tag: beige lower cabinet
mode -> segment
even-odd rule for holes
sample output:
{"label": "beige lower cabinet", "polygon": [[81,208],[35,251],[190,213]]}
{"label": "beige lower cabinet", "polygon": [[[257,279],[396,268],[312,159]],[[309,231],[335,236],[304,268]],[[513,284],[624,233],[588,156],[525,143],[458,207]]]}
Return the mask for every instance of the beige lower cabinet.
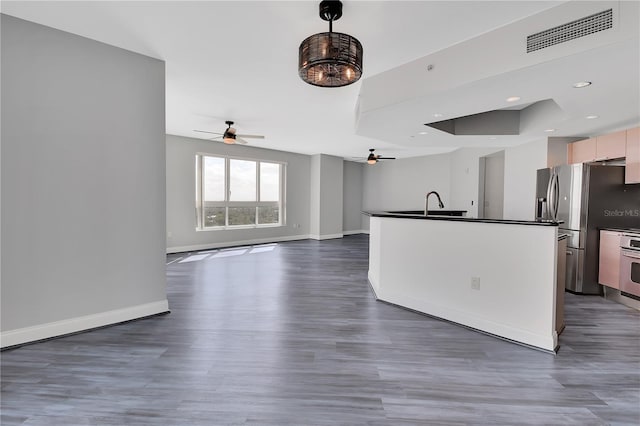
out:
{"label": "beige lower cabinet", "polygon": [[555,328],[558,335],[562,333],[565,327],[564,314],[564,301],[566,269],[567,245],[567,239],[566,236],[558,240],[557,255],[557,272],[556,305],[556,309]]}
{"label": "beige lower cabinet", "polygon": [[598,282],[603,285],[613,288],[618,289],[620,288],[619,276],[620,264],[620,241],[622,234],[622,232],[602,230],[600,234],[599,271],[599,278]]}

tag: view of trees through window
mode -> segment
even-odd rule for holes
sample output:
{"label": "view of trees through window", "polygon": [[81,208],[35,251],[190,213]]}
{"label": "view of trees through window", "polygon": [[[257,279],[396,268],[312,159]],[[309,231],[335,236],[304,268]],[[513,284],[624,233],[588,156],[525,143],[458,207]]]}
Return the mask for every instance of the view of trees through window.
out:
{"label": "view of trees through window", "polygon": [[198,227],[202,229],[232,226],[252,226],[280,224],[282,220],[282,204],[281,200],[283,164],[270,162],[219,157],[204,155],[198,155],[196,159],[196,181],[197,185],[196,204]]}

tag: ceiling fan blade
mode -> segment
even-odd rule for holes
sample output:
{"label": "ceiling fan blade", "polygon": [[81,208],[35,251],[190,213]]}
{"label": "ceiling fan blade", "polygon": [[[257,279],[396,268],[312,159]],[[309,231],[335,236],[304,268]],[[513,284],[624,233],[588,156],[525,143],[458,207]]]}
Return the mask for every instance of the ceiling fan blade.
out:
{"label": "ceiling fan blade", "polygon": [[386,157],[378,156],[377,159],[387,159],[394,160],[397,158],[393,157]]}
{"label": "ceiling fan blade", "polygon": [[262,135],[258,135],[242,134],[238,134],[235,136],[246,138],[263,139],[266,137]]}
{"label": "ceiling fan blade", "polygon": [[206,131],[200,130],[193,130],[194,132],[205,133],[211,134],[222,135],[221,133],[215,132]]}
{"label": "ceiling fan blade", "polygon": [[248,142],[241,138],[236,135],[235,142],[236,144],[240,144],[244,145],[249,143]]}

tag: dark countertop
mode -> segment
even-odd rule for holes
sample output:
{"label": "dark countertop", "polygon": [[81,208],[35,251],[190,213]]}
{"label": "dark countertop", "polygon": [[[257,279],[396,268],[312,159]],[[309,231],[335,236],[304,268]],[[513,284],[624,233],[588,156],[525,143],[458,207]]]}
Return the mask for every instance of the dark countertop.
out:
{"label": "dark countertop", "polygon": [[455,221],[462,222],[493,223],[507,224],[524,225],[549,226],[557,226],[563,222],[545,221],[506,220],[494,219],[485,219],[456,216],[442,216],[432,215],[426,216],[419,214],[410,214],[398,213],[391,211],[363,211],[362,213],[372,217],[384,217],[408,219],[433,220]]}

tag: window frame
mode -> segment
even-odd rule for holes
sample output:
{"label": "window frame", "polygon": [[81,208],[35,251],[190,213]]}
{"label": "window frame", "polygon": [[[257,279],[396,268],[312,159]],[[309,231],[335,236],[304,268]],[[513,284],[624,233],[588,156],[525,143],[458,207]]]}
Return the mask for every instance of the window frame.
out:
{"label": "window frame", "polygon": [[[196,223],[196,231],[210,231],[277,227],[286,226],[286,170],[287,162],[254,158],[224,155],[198,152],[195,159],[196,177],[195,217]],[[231,160],[251,161],[256,163],[256,201],[230,201],[230,185],[231,181],[230,170],[230,164]],[[203,157],[212,157],[224,160],[224,201],[204,201],[204,178]],[[260,201],[260,171],[261,163],[275,164],[279,165],[279,201]],[[229,208],[235,208],[250,207],[255,208],[255,217],[256,223],[241,225],[229,225]],[[205,226],[204,210],[209,207],[219,207],[225,209],[225,224],[221,226]],[[279,219],[277,223],[259,224],[259,207],[278,207]]]}

